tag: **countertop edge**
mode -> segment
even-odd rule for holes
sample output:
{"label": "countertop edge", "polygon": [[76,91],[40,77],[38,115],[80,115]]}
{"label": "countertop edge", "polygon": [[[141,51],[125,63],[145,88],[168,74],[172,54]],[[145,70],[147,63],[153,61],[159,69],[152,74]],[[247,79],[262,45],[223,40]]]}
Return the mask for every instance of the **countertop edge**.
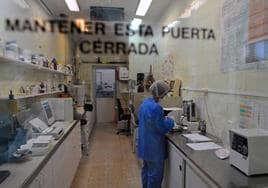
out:
{"label": "countertop edge", "polygon": [[54,154],[60,146],[65,140],[77,124],[80,121],[78,120],[74,120],[74,121],[70,123],[70,128],[68,128],[67,132],[65,132],[55,145],[49,152],[42,161],[36,168],[37,169],[33,170],[31,175],[24,181],[20,187],[23,188],[27,188],[33,181],[38,175],[39,173],[47,163],[49,160]]}

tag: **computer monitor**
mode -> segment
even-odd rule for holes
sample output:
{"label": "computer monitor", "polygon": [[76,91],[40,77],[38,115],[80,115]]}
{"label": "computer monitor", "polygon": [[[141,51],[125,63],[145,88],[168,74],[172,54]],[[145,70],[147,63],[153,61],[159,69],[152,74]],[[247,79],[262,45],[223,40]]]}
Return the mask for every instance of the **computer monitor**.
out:
{"label": "computer monitor", "polygon": [[48,101],[46,100],[41,102],[45,117],[47,120],[49,126],[53,124],[55,121],[55,119],[53,111]]}

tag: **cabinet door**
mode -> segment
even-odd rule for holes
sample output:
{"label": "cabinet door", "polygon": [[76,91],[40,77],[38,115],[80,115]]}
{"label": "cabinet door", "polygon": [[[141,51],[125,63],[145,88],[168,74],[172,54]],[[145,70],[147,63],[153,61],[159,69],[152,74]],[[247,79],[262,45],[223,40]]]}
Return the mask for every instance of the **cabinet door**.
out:
{"label": "cabinet door", "polygon": [[197,173],[198,172],[195,172],[187,163],[186,166],[186,173],[185,188],[196,188],[194,187],[203,188],[210,188],[212,187],[208,185]]}
{"label": "cabinet door", "polygon": [[41,182],[39,174],[33,181],[30,185],[29,188],[40,188],[40,180]]}
{"label": "cabinet door", "polygon": [[52,162],[50,159],[47,164],[45,166],[40,173],[41,177],[40,184],[42,188],[50,188],[54,187],[53,182],[53,177],[54,179],[52,172],[53,174],[53,167]]}
{"label": "cabinet door", "polygon": [[168,160],[166,161],[165,174],[165,178],[164,183],[166,188],[183,188],[184,186],[184,176],[185,164],[184,160],[180,154],[178,150],[173,144],[169,143],[168,146]]}

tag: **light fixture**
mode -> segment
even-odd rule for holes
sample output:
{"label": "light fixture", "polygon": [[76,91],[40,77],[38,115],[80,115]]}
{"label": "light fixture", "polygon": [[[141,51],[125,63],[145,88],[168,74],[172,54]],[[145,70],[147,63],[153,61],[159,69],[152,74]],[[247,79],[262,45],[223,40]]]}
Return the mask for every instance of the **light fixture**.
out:
{"label": "light fixture", "polygon": [[145,16],[145,15],[149,8],[151,4],[152,0],[140,0],[138,7],[136,11],[136,15],[141,16]]}
{"label": "light fixture", "polygon": [[180,23],[180,21],[176,20],[174,21],[168,25],[169,28],[173,27],[178,23]]}
{"label": "light fixture", "polygon": [[142,19],[136,18],[134,18],[131,23],[130,29],[131,28],[133,30],[138,30],[139,26],[142,22]]}
{"label": "light fixture", "polygon": [[78,0],[65,0],[65,2],[67,5],[70,11],[76,11],[76,12],[80,11],[77,1]]}
{"label": "light fixture", "polygon": [[29,4],[24,0],[13,0],[16,4],[25,9],[30,8]]}
{"label": "light fixture", "polygon": [[194,0],[184,11],[180,16],[179,18],[187,18],[191,16],[191,12],[194,10],[198,10],[201,6],[207,2],[207,0]]}

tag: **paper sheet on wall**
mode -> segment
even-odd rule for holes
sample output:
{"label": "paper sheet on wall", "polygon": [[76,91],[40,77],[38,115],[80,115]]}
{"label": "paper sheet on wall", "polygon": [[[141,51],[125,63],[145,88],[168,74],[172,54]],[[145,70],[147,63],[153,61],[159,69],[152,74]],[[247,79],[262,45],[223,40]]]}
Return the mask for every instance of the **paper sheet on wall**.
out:
{"label": "paper sheet on wall", "polygon": [[200,143],[190,143],[186,144],[186,145],[195,150],[201,151],[204,150],[210,150],[222,148],[222,147],[218,145],[213,142],[204,142]]}
{"label": "paper sheet on wall", "polygon": [[221,43],[221,71],[225,72],[242,70],[249,69],[261,69],[268,68],[268,57],[267,53],[268,39],[268,32],[267,28],[268,22],[268,0],[235,0],[237,1],[229,0],[224,0],[223,4],[222,13],[222,19],[221,32],[222,38]]}
{"label": "paper sheet on wall", "polygon": [[259,125],[259,106],[258,102],[252,99],[246,98],[241,98],[240,101],[240,127],[245,128],[249,128],[258,127]]}
{"label": "paper sheet on wall", "polygon": [[221,34],[222,32],[221,57],[221,69],[223,72],[239,70],[240,67],[245,64],[246,50],[246,45],[248,33],[248,6],[248,2],[244,0],[239,0],[235,1],[231,0],[224,0],[222,11],[222,29]]}

